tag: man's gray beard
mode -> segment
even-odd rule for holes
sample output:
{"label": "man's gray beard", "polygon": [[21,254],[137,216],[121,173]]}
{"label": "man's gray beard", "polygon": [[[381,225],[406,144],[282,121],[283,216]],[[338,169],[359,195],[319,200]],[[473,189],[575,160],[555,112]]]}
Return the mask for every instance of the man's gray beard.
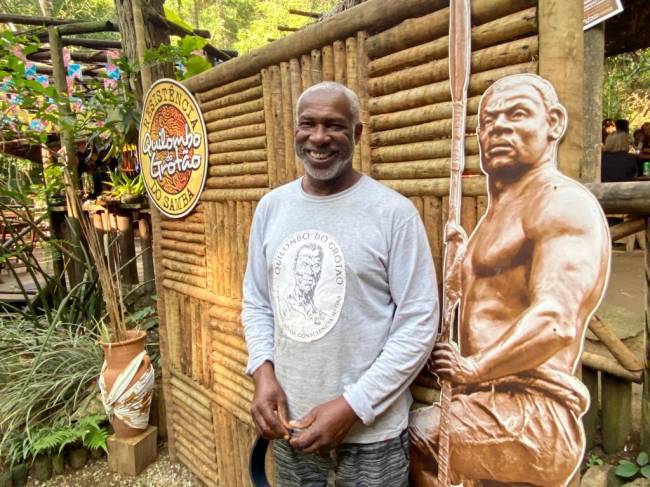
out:
{"label": "man's gray beard", "polygon": [[309,163],[301,159],[306,173],[314,179],[321,181],[327,181],[333,179],[341,174],[346,165],[351,162],[354,154],[355,144],[353,144],[349,159],[339,159],[334,165],[327,169],[316,169],[309,165]]}

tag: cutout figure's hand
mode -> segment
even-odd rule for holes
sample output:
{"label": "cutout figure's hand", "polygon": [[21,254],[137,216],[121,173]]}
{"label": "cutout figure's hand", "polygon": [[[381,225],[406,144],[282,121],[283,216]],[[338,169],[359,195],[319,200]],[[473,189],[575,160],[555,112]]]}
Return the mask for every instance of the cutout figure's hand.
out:
{"label": "cutout figure's hand", "polygon": [[288,423],[292,428],[304,430],[290,440],[290,444],[295,448],[302,450],[306,453],[312,453],[325,454],[339,445],[344,439],[352,426],[358,418],[343,396],[313,408],[308,414],[299,420]]}
{"label": "cutout figure's hand", "polygon": [[444,342],[438,342],[435,346],[431,356],[432,371],[442,379],[447,380],[455,384],[468,384],[480,382],[480,376],[476,362],[470,357],[463,357],[454,343]]}
{"label": "cutout figure's hand", "polygon": [[288,439],[289,435],[287,399],[285,393],[275,377],[273,366],[270,362],[266,362],[254,372],[253,377],[255,385],[255,392],[251,407],[251,413],[254,421],[262,437],[269,440],[281,438]]}

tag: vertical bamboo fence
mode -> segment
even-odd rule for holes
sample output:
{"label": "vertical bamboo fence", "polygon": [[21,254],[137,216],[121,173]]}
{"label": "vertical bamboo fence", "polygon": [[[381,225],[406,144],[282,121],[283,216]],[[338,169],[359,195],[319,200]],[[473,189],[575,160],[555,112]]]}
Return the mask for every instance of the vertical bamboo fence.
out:
{"label": "vertical bamboo fence", "polygon": [[[209,145],[209,177],[199,205],[193,213],[178,222],[153,217],[157,278],[162,281],[164,314],[161,318],[161,340],[165,365],[164,382],[170,451],[208,485],[231,487],[248,486],[247,455],[255,434],[249,411],[254,386],[243,372],[247,357],[240,321],[241,291],[251,219],[258,200],[271,189],[302,175],[302,168],[293,151],[293,113],[298,96],[307,87],[324,80],[336,80],[353,88],[360,95],[363,136],[354,153],[354,167],[409,197],[422,215],[437,269],[441,273],[443,216],[446,212],[450,158],[451,108],[448,74],[448,0],[371,0],[186,81],[185,86],[198,98],[207,126]],[[479,97],[493,81],[511,73],[537,73],[540,41],[568,43],[565,30],[547,29],[543,40],[537,26],[538,8],[563,2],[522,0],[473,0],[472,5],[472,60],[466,135],[467,160],[463,183],[462,224],[469,233],[487,208],[485,181],[479,170],[478,146],[475,132]],[[430,404],[437,396],[430,379],[422,375],[411,388],[417,403]],[[550,16],[563,16],[561,9],[548,8]],[[572,122],[572,129],[581,134],[580,124]],[[565,66],[574,62],[566,56]]]}

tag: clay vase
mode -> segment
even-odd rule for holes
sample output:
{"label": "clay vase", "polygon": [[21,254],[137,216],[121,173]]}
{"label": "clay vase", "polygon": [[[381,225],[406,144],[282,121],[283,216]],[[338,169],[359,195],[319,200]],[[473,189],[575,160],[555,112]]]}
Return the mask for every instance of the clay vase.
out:
{"label": "clay vase", "polygon": [[[120,342],[106,343],[102,342],[100,343],[103,349],[106,362],[106,368],[104,371],[104,383],[107,391],[111,391],[113,385],[118,377],[133,359],[136,356],[144,350],[146,332],[137,330],[127,330],[127,340]],[[128,438],[136,436],[142,433],[146,429],[137,429],[130,426],[116,416],[112,418],[111,423],[117,437],[122,438]],[[149,368],[151,363],[149,356],[146,354],[141,364],[128,386],[128,389],[139,380]]]}

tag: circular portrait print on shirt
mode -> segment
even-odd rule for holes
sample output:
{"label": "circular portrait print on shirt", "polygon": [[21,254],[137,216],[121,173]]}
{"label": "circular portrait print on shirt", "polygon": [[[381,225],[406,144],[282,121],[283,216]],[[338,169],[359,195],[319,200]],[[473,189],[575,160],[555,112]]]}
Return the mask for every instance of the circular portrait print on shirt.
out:
{"label": "circular portrait print on shirt", "polygon": [[285,335],[296,341],[309,342],[320,339],[330,331],[338,320],[344,302],[346,280],[344,256],[338,244],[328,233],[314,230],[306,230],[292,234],[282,242],[276,251],[272,263],[273,269],[272,292],[274,300],[276,320]]}

